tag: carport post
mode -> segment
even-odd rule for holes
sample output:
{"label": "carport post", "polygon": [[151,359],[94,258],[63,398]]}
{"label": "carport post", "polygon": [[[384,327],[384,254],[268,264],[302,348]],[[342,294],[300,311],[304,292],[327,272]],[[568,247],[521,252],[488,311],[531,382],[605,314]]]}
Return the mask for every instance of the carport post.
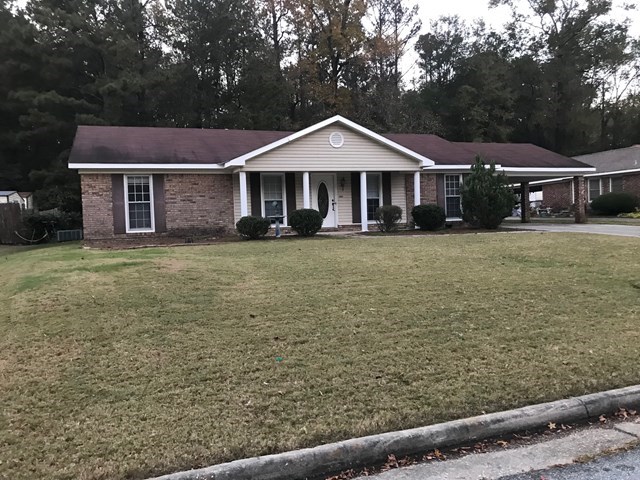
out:
{"label": "carport post", "polygon": [[530,193],[529,182],[521,182],[521,223],[530,223],[531,221],[530,203],[529,199],[530,197]]}
{"label": "carport post", "polygon": [[574,184],[575,200],[575,214],[574,212],[575,223],[581,224],[583,223],[587,223],[586,208],[586,199],[585,180],[584,176],[575,176],[573,179]]}

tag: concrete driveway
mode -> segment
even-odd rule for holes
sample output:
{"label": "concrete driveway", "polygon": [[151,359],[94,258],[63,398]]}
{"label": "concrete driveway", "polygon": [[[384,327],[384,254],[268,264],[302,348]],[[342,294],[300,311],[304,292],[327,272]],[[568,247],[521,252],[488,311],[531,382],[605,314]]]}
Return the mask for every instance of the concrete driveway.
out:
{"label": "concrete driveway", "polygon": [[618,225],[588,224],[511,224],[509,225],[503,225],[507,228],[524,229],[528,230],[554,232],[585,233],[632,237],[640,237],[640,226]]}

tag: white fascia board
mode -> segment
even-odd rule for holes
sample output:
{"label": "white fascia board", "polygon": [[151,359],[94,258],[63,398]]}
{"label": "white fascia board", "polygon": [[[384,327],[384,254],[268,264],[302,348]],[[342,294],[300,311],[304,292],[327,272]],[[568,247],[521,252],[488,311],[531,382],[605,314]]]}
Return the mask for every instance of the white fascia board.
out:
{"label": "white fascia board", "polygon": [[246,161],[312,133],[330,125],[335,123],[339,123],[383,144],[393,149],[409,156],[420,163],[421,166],[427,166],[436,164],[433,161],[366,128],[339,115],[337,115],[300,131],[260,148],[224,163],[224,167],[236,166],[244,166]]}
{"label": "white fascia board", "polygon": [[554,178],[550,179],[531,182],[530,183],[531,186],[549,184],[555,183],[559,183],[572,180],[574,178],[572,177],[563,177],[559,178]]}
{"label": "white fascia board", "polygon": [[[620,175],[636,173],[640,173],[640,168],[638,169],[621,170],[615,171],[605,172],[586,174],[583,176],[586,178],[593,178],[606,177],[614,175]],[[560,178],[531,182],[531,185],[535,185],[542,184],[565,181],[573,179],[571,177],[564,177]]]}
{"label": "white fascia board", "polygon": [[618,175],[636,173],[640,172],[640,168],[635,169],[621,170],[616,171],[602,172],[594,174],[584,175],[587,177],[604,177],[614,175]]}
{"label": "white fascia board", "polygon": [[508,173],[529,174],[576,174],[574,175],[586,174],[597,171],[594,167],[568,168],[539,167],[500,167],[501,170]]}
{"label": "white fascia board", "polygon": [[68,169],[95,170],[224,170],[224,167],[218,164],[150,164],[112,163],[68,163]]}

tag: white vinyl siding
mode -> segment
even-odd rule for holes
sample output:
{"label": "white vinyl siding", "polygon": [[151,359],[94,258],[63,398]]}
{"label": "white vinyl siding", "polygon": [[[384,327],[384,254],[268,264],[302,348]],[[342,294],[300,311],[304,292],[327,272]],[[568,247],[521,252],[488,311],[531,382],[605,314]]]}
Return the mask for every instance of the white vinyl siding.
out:
{"label": "white vinyl siding", "polygon": [[349,225],[353,224],[352,194],[351,183],[351,173],[339,173],[336,177],[337,184],[336,188],[337,197],[338,225]]}
{"label": "white vinyl siding", "polygon": [[[274,172],[289,171],[331,172],[388,171],[415,171],[419,169],[419,162],[373,140],[342,126],[332,125],[312,133],[247,161],[244,170],[249,171]],[[332,147],[329,143],[329,135],[334,132],[341,132],[344,138],[344,145],[339,148]]]}
{"label": "white vinyl siding", "polygon": [[407,222],[406,201],[407,196],[406,191],[405,174],[397,173],[391,173],[391,200],[392,204],[397,206],[402,209],[402,215],[401,222]]}

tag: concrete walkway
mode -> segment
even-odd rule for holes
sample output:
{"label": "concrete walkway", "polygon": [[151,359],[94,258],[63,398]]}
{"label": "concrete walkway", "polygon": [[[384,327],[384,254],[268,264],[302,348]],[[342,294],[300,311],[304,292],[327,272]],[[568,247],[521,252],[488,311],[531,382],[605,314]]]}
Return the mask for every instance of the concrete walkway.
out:
{"label": "concrete walkway", "polygon": [[631,237],[640,237],[640,226],[620,225],[586,224],[539,224],[505,224],[504,228],[524,229],[528,230],[552,232],[587,233]]}
{"label": "concrete walkway", "polygon": [[[547,478],[543,471],[562,465],[568,465],[586,457],[595,457],[614,449],[621,449],[640,442],[640,423],[631,422],[580,429],[568,435],[550,439],[534,444],[479,454],[472,454],[457,459],[440,462],[431,462],[388,471],[380,474],[366,477],[375,480],[487,480],[511,479],[513,475],[523,475],[512,478],[525,480]],[[616,480],[620,477],[599,477]],[[590,479],[593,477],[585,476],[576,478]],[[536,471],[535,475],[528,476],[528,473]]]}

